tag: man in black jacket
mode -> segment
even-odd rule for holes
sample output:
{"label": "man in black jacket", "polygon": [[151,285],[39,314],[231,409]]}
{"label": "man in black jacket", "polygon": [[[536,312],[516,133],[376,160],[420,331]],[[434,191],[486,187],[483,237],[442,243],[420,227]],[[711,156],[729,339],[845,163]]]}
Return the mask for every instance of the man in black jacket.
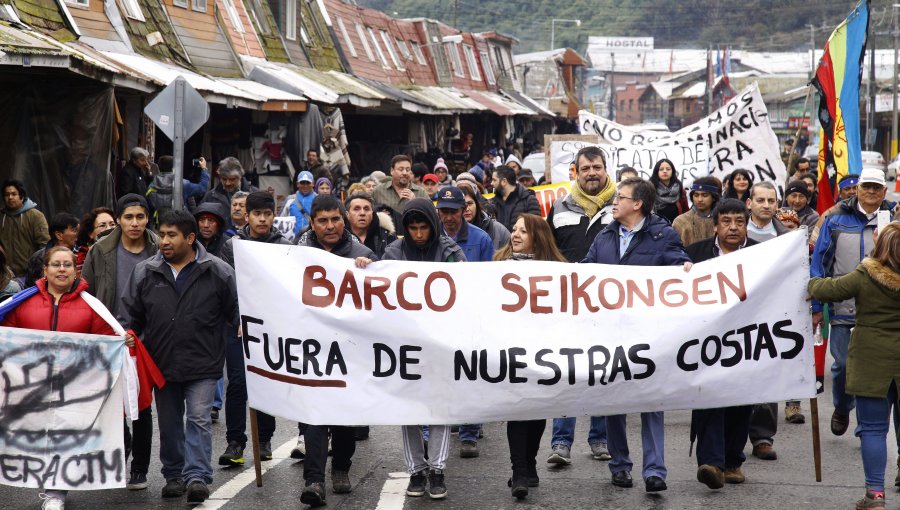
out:
{"label": "man in black jacket", "polygon": [[354,193],[345,201],[349,219],[348,226],[352,233],[367,247],[374,252],[377,257],[382,257],[388,245],[397,239],[394,230],[394,225],[388,213],[376,213],[374,201],[371,195],[367,193]]}
{"label": "man in black jacket", "polygon": [[501,166],[494,170],[491,182],[496,195],[490,200],[495,209],[497,221],[504,225],[510,232],[519,215],[523,213],[528,213],[541,216],[540,205],[532,192],[517,182],[515,172],[511,167]]}
{"label": "man in black jacket", "polygon": [[[745,480],[741,467],[746,458],[743,451],[748,439],[752,405],[721,408],[692,410],[691,436],[697,438],[697,460],[698,464],[697,479],[712,489],[720,489],[725,483],[740,484]],[[751,213],[741,201],[734,199],[724,199],[717,205],[712,214],[716,232],[714,236],[688,246],[685,250],[695,264],[757,244],[747,236],[747,226]]]}
{"label": "man in black jacket", "polygon": [[152,258],[137,264],[130,278],[123,300],[130,319],[130,327],[140,337],[165,378],[165,387],[154,390],[160,431],[160,457],[163,475],[167,482],[161,493],[164,498],[181,497],[186,491],[189,504],[201,504],[209,495],[208,485],[212,483],[211,448],[211,411],[217,380],[221,377],[225,356],[225,330],[236,330],[239,320],[235,273],[227,264],[208,253],[197,240],[197,223],[189,212],[182,210],[165,212],[160,220],[160,252]]}
{"label": "man in black jacket", "polygon": [[220,258],[222,257],[222,251],[226,242],[230,237],[225,233],[226,229],[228,216],[225,206],[216,201],[201,203],[193,214],[198,223],[199,233],[199,241],[202,243],[209,253]]}
{"label": "man in black jacket", "polygon": [[[226,413],[226,438],[228,445],[225,451],[219,458],[219,465],[228,466],[245,464],[243,453],[246,443],[247,392],[244,365],[244,353],[242,345],[234,330],[226,330],[226,366],[228,382],[226,389],[225,409]],[[275,200],[269,192],[257,191],[249,194],[246,200],[246,214],[247,224],[233,237],[227,240],[222,250],[222,259],[235,269],[234,252],[233,244],[236,239],[275,244],[291,245],[273,225],[275,214]],[[260,453],[261,460],[272,460],[271,442],[276,426],[274,417],[262,412],[257,412],[257,421],[259,429]],[[300,435],[304,430],[301,424]]]}
{"label": "man in black jacket", "polygon": [[[328,455],[328,438],[331,433],[333,452],[331,477],[334,492],[338,494],[349,493],[351,489],[349,470],[355,450],[354,426],[307,425],[305,433],[306,456],[304,466],[305,487],[300,496],[301,503],[313,506],[320,506],[326,504],[325,479],[325,467]],[[314,199],[310,213],[311,229],[301,236],[299,245],[324,250],[341,257],[354,259],[357,267],[364,268],[378,259],[371,250],[355,240],[345,228],[345,220],[346,210],[338,199],[329,195],[320,195]]]}

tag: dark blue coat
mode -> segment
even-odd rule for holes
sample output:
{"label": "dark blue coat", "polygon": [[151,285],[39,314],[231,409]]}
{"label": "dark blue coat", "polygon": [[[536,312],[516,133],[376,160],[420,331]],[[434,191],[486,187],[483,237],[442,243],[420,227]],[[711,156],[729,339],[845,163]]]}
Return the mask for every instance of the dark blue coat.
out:
{"label": "dark blue coat", "polygon": [[596,236],[586,256],[582,262],[593,263],[644,266],[665,266],[678,265],[691,261],[684,249],[679,236],[666,220],[652,213],[646,220],[640,231],[635,234],[630,243],[624,256],[620,258],[619,253],[620,240],[619,235],[620,223],[615,220]]}

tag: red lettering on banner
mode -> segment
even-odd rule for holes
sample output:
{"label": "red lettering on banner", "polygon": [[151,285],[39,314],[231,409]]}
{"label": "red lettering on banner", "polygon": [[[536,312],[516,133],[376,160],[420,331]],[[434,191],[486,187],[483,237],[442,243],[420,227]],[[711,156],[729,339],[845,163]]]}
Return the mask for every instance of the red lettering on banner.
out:
{"label": "red lettering on banner", "polygon": [[[326,277],[326,270],[321,266],[309,266],[304,270],[303,279],[303,284],[302,301],[305,305],[317,307],[326,307],[333,303],[335,292],[334,287]],[[313,291],[317,288],[326,290],[326,296],[316,296]]]}

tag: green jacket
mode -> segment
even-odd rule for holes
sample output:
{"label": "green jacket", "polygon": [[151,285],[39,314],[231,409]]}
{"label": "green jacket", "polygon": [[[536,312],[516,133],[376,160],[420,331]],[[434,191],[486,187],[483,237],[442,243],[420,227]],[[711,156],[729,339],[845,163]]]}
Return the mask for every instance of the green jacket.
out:
{"label": "green jacket", "polygon": [[[115,312],[117,301],[121,297],[116,295],[117,291],[117,255],[116,251],[122,235],[122,227],[116,227],[115,229],[95,243],[88,252],[82,271],[82,278],[88,282],[89,286],[88,292],[96,297],[111,311]],[[147,259],[153,256],[158,252],[158,236],[147,228],[144,233],[145,246],[144,254]]]}
{"label": "green jacket", "polygon": [[846,392],[853,395],[876,398],[883,398],[887,396],[891,383],[895,381],[900,385],[900,274],[870,258],[865,258],[855,270],[839,278],[811,278],[807,288],[812,297],[824,302],[835,302],[855,297],[857,306],[856,326],[853,330],[848,352]]}
{"label": "green jacket", "polygon": [[48,224],[44,214],[37,209],[35,203],[27,198],[22,207],[14,213],[4,208],[0,222],[0,241],[5,251],[8,265],[15,275],[22,275],[26,273],[30,257],[38,250],[46,246],[50,239]]}

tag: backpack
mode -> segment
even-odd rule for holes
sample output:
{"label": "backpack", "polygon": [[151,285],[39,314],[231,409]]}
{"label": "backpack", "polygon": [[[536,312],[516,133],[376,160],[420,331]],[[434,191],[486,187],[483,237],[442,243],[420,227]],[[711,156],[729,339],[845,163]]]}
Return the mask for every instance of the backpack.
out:
{"label": "backpack", "polygon": [[174,180],[175,176],[174,172],[159,173],[151,183],[146,194],[151,211],[153,223],[158,226],[159,217],[164,213],[172,209],[173,201]]}

